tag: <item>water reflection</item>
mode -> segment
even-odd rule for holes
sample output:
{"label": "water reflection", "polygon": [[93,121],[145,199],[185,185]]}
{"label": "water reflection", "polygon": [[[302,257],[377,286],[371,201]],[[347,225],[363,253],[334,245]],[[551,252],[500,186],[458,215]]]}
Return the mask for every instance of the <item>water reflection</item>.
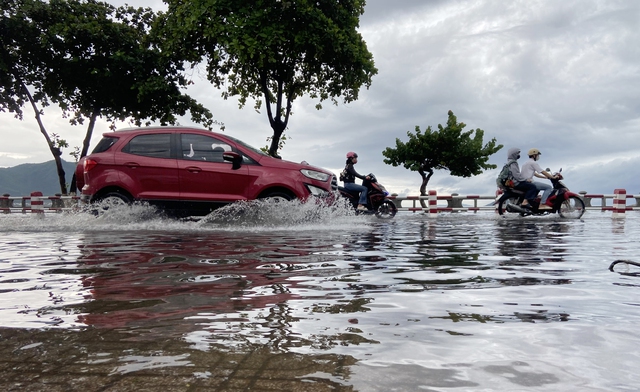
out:
{"label": "water reflection", "polygon": [[[610,390],[621,382],[606,372],[635,381],[637,338],[633,332],[640,319],[636,297],[637,275],[607,269],[613,260],[636,258],[639,224],[628,220],[621,235],[609,218],[571,222],[555,219],[501,219],[491,215],[454,215],[434,219],[413,215],[399,215],[393,221],[363,220],[353,227],[313,230],[291,228],[239,231],[235,228],[195,230],[191,222],[171,223],[169,229],[160,231],[158,222],[151,222],[152,230],[119,230],[94,228],[74,233],[29,228],[23,232],[5,232],[0,241],[0,308],[5,366],[0,375],[15,388],[26,380],[23,374],[38,375],[34,389],[51,382],[54,368],[66,389],[92,389],[89,381],[78,381],[77,374],[118,391],[138,384],[171,390],[197,389],[372,390],[463,389],[577,389],[589,383],[596,390]],[[609,357],[605,364],[595,358]]]}

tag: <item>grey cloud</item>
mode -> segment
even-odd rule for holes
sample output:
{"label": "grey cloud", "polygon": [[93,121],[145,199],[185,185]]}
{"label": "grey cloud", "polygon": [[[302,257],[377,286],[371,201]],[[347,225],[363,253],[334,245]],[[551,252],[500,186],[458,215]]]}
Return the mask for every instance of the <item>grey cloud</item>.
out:
{"label": "grey cloud", "polygon": [[[482,128],[485,132],[485,141],[494,137],[506,147],[489,161],[501,167],[508,147],[518,146],[524,150],[535,146],[543,151],[542,166],[565,167],[569,187],[592,192],[609,193],[616,187],[640,188],[627,168],[637,166],[640,153],[640,94],[637,87],[640,83],[640,3],[625,1],[576,0],[572,1],[476,1],[368,0],[360,25],[360,31],[373,54],[379,72],[369,90],[363,89],[357,102],[335,106],[325,103],[322,111],[314,110],[315,102],[305,97],[295,102],[287,133],[291,136],[283,152],[284,157],[295,161],[306,160],[315,165],[338,169],[343,166],[345,151],[357,150],[362,158],[357,166],[360,172],[374,172],[387,188],[410,189],[417,194],[420,183],[418,174],[383,164],[381,152],[398,138],[406,140],[406,132],[446,122],[447,111],[451,110],[471,129]],[[189,93],[206,104],[227,127],[227,132],[257,146],[265,145],[270,132],[265,113],[255,114],[250,103],[240,111],[234,100],[224,101],[207,81],[197,77]],[[456,189],[458,193],[493,193],[497,169],[473,178],[450,177],[447,171],[436,172],[429,188]],[[0,132],[6,134],[8,128],[4,125]],[[66,136],[66,128],[58,132]]]}

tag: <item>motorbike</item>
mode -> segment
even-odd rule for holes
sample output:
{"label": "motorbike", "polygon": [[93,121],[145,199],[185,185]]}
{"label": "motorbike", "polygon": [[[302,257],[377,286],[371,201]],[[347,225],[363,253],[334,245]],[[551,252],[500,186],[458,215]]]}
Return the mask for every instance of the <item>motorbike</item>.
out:
{"label": "motorbike", "polygon": [[375,214],[376,217],[383,219],[389,219],[394,217],[397,212],[397,206],[390,200],[387,197],[389,193],[382,184],[380,184],[374,174],[371,173],[367,175],[370,179],[364,179],[362,183],[367,189],[367,202],[368,211],[358,211],[357,209],[359,198],[359,192],[347,190],[347,189],[339,185],[337,190],[342,197],[346,198],[356,211],[357,214]]}
{"label": "motorbike", "polygon": [[530,203],[531,209],[524,208],[520,205],[524,199],[524,192],[511,188],[507,188],[497,201],[499,214],[503,215],[507,213],[516,213],[521,216],[558,214],[563,218],[580,219],[586,210],[584,202],[578,194],[571,192],[568,188],[562,181],[564,178],[561,173],[562,169],[554,174],[557,178],[548,179],[552,182],[553,189],[551,194],[545,203],[553,209],[539,210],[541,197],[538,195],[534,201]]}

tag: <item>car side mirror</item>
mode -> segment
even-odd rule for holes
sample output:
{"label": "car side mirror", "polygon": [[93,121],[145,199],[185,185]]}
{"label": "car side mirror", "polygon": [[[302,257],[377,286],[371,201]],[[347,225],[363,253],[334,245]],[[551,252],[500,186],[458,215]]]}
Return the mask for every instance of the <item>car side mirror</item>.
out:
{"label": "car side mirror", "polygon": [[235,152],[231,151],[228,151],[223,153],[223,161],[227,161],[232,163],[232,170],[236,170],[240,168],[242,164],[242,156],[239,154]]}

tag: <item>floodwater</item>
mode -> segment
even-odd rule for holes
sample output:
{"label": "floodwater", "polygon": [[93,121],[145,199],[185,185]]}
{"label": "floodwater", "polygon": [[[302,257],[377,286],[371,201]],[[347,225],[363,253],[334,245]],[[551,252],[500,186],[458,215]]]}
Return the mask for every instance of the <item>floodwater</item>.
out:
{"label": "floodwater", "polygon": [[612,219],[611,213],[588,210],[581,220],[565,220],[555,217],[502,218],[493,213],[444,213],[433,219],[424,214],[399,213],[392,221],[353,215],[342,210],[293,203],[285,207],[268,204],[221,209],[199,222],[164,219],[152,209],[141,206],[112,208],[98,217],[84,212],[38,215],[0,214],[0,389],[27,391],[238,391],[242,390],[267,391],[632,391],[640,386],[640,268],[623,262],[608,270],[615,260],[640,261],[640,217],[633,212],[623,219]]}

